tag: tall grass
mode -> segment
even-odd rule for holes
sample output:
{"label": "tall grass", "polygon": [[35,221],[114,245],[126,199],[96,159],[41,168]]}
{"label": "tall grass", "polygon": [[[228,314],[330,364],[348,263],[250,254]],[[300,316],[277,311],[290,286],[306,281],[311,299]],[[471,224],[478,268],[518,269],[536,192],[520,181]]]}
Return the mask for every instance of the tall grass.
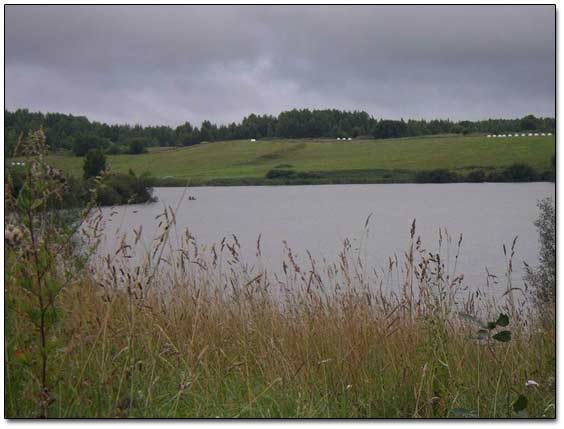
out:
{"label": "tall grass", "polygon": [[[374,268],[346,240],[334,263],[321,263],[310,256],[308,264],[299,264],[289,245],[278,272],[262,268],[260,237],[256,244],[257,264],[242,260],[239,242],[234,235],[211,247],[200,245],[188,230],[176,230],[176,211],[168,206],[159,217],[161,231],[141,256],[138,252],[142,230],[121,239],[118,252],[92,257],[84,268],[73,262],[84,249],[95,249],[104,234],[102,212],[90,212],[80,230],[86,242],[76,247],[60,229],[42,229],[41,249],[49,254],[49,234],[62,234],[57,243],[68,243],[63,261],[40,266],[57,295],[47,295],[53,314],[46,331],[37,328],[37,290],[42,284],[32,260],[36,246],[25,232],[19,242],[6,243],[5,417],[333,417],[441,418],[448,417],[555,417],[555,338],[553,325],[540,329],[532,308],[514,297],[523,293],[507,283],[507,293],[497,303],[475,288],[468,288],[456,265],[462,238],[453,238],[441,230],[439,253],[430,253],[418,237],[414,220],[406,253],[389,259],[388,267]],[[513,251],[507,250],[509,280]],[[17,220],[17,204],[12,214]]]}

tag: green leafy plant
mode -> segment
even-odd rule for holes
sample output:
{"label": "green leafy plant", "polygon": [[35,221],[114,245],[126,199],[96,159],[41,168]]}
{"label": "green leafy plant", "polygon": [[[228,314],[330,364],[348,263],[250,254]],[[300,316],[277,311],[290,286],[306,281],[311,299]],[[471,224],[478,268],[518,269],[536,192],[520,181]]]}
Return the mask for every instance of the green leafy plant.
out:
{"label": "green leafy plant", "polygon": [[475,335],[470,338],[477,340],[488,340],[492,339],[501,342],[510,342],[512,337],[511,331],[507,330],[500,330],[496,332],[494,331],[499,327],[507,327],[509,324],[509,316],[503,313],[501,313],[495,321],[485,322],[467,313],[460,312],[459,317],[464,320],[475,324],[479,326],[479,328]]}

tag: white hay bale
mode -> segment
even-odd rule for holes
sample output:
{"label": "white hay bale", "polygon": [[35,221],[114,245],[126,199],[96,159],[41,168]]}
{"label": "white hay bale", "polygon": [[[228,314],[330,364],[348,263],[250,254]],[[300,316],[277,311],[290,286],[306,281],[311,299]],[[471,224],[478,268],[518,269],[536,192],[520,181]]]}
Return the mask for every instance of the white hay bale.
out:
{"label": "white hay bale", "polygon": [[256,142],[256,139],[253,138],[252,140],[251,138],[251,142]]}
{"label": "white hay bale", "polygon": [[353,139],[349,137],[347,140],[349,140],[349,141]]}
{"label": "white hay bale", "polygon": [[534,133],[534,136],[539,136],[539,133]]}
{"label": "white hay bale", "polygon": [[491,138],[492,137],[489,133],[486,137],[487,138]]}
{"label": "white hay bale", "polygon": [[547,133],[548,136],[552,136],[552,133]]}
{"label": "white hay bale", "polygon": [[545,133],[541,133],[541,136],[546,136],[546,134]]}
{"label": "white hay bale", "polygon": [[341,138],[339,137],[337,137],[337,140],[341,140]]}

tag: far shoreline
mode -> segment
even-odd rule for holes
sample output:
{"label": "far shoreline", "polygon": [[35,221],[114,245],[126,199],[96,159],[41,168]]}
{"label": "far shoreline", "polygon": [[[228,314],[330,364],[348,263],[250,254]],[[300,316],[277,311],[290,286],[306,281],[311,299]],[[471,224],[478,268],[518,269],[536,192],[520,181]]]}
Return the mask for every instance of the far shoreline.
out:
{"label": "far shoreline", "polygon": [[353,185],[384,184],[388,185],[397,184],[412,184],[416,185],[433,184],[513,184],[540,183],[549,183],[556,184],[554,180],[543,180],[509,181],[504,180],[492,181],[455,181],[433,182],[429,181],[421,182],[413,180],[346,180],[333,180],[329,181],[323,180],[278,180],[255,178],[234,178],[202,180],[169,178],[171,179],[149,178],[149,185],[154,188],[217,187],[251,187],[255,186],[266,187],[291,186],[312,186],[335,185]]}

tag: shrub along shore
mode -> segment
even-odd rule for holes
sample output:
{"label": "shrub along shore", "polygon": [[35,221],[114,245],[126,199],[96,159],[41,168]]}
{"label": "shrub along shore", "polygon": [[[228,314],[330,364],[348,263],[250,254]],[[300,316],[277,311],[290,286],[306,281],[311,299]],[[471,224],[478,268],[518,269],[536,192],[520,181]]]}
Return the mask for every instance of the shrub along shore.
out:
{"label": "shrub along shore", "polygon": [[264,178],[248,177],[202,179],[158,178],[147,176],[147,182],[151,187],[244,186],[311,185],[336,184],[383,184],[406,183],[485,183],[536,182],[542,181],[555,182],[555,169],[548,169],[541,172],[526,164],[517,163],[503,169],[473,169],[466,173],[461,173],[444,169],[425,170],[421,171],[372,169],[366,170],[353,170],[302,172],[287,168],[276,168],[269,170]]}

